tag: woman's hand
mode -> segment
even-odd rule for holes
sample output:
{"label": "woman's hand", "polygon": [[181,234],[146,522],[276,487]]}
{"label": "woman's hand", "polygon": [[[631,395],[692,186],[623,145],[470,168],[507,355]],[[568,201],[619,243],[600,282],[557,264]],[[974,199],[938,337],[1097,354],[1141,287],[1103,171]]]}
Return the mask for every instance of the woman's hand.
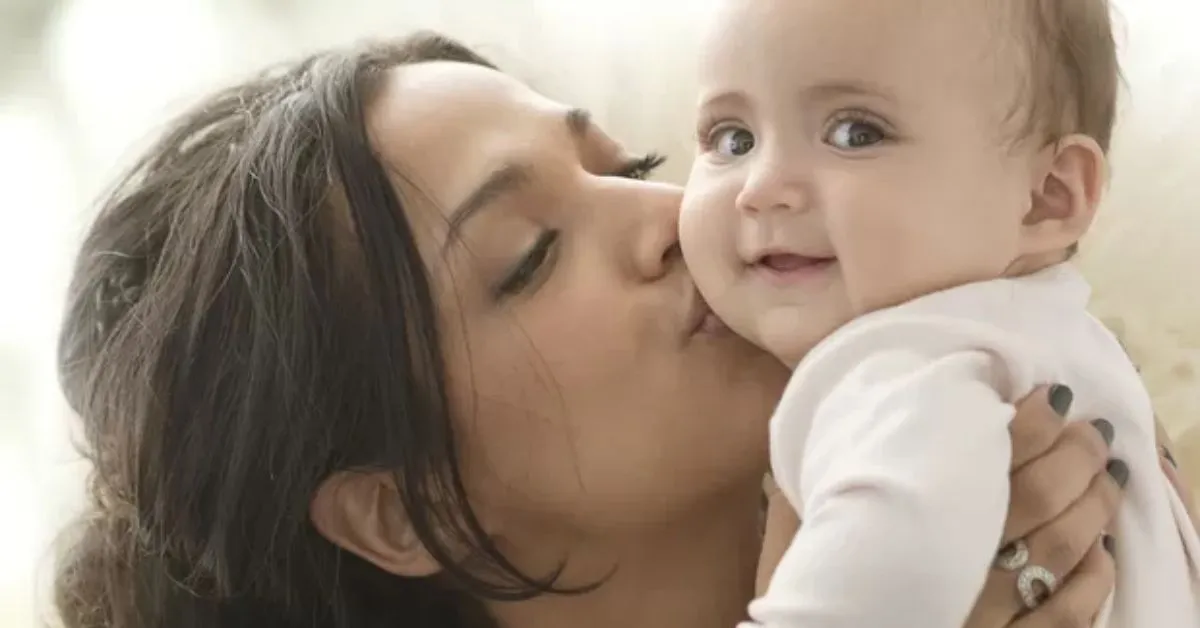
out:
{"label": "woman's hand", "polygon": [[755,597],[759,597],[764,594],[770,579],[799,528],[800,519],[772,478],[768,475],[764,482],[764,492],[767,503],[765,529],[756,578]]}
{"label": "woman's hand", "polygon": [[1200,531],[1200,513],[1197,509],[1195,501],[1195,495],[1190,485],[1179,471],[1177,463],[1171,452],[1175,449],[1161,422],[1156,420],[1157,442],[1160,454],[1160,465],[1186,507],[1196,528]]}
{"label": "woman's hand", "polygon": [[1003,539],[1007,545],[1022,540],[1028,548],[1028,563],[1046,568],[1059,580],[1059,588],[1033,611],[1027,611],[1017,588],[1017,572],[993,568],[977,604],[966,624],[967,628],[986,628],[1010,626],[1014,628],[1087,627],[1101,609],[1113,588],[1115,573],[1111,552],[1115,540],[1103,532],[1115,516],[1129,471],[1125,463],[1107,458],[1114,434],[1112,424],[1102,420],[1066,424],[1063,418],[1071,402],[1071,391],[1062,387],[1040,388],[1020,403],[1011,428],[1013,439],[1013,460],[1011,504]]}

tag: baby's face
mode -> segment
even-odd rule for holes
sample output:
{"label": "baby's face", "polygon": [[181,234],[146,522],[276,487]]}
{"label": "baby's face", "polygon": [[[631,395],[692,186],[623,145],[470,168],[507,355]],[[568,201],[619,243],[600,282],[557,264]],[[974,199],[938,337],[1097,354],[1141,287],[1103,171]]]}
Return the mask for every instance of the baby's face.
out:
{"label": "baby's face", "polygon": [[726,0],[709,34],[703,55],[697,136],[699,148],[686,193],[681,224],[682,250],[700,289],[716,313],[740,333],[792,365],[817,342],[856,315],[962,282],[1001,276],[1018,255],[1020,224],[1030,205],[1036,151],[1013,143],[1013,109],[1020,100],[1011,45],[985,0]]}

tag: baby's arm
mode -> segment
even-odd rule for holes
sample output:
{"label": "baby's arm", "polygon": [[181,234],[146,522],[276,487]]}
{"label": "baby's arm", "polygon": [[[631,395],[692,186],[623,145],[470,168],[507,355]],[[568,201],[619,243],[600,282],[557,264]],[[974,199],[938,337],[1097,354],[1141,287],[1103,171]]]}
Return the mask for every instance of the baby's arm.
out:
{"label": "baby's arm", "polygon": [[961,628],[981,589],[999,544],[1008,500],[1008,476],[1011,452],[1008,424],[1016,410],[1008,402],[1014,389],[1032,386],[1028,363],[1017,341],[988,327],[943,319],[884,318],[840,331],[805,363],[783,397],[772,424],[772,463],[779,485],[794,503],[803,502],[804,526],[783,557],[765,596],[751,605],[751,615],[760,626],[819,628],[902,627]]}

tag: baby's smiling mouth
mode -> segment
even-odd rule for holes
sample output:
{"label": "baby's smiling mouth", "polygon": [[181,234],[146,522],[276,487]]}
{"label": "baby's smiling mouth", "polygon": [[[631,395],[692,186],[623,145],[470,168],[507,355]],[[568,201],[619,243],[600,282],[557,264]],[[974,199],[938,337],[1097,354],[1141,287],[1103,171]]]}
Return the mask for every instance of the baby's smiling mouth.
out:
{"label": "baby's smiling mouth", "polygon": [[765,276],[774,282],[790,283],[802,281],[822,275],[837,263],[837,257],[823,257],[809,256],[788,252],[767,252],[757,257],[750,266],[753,270]]}
{"label": "baby's smiling mouth", "polygon": [[830,264],[836,261],[836,258],[828,257],[812,257],[789,253],[772,253],[760,257],[756,264],[776,272],[792,272],[808,268]]}

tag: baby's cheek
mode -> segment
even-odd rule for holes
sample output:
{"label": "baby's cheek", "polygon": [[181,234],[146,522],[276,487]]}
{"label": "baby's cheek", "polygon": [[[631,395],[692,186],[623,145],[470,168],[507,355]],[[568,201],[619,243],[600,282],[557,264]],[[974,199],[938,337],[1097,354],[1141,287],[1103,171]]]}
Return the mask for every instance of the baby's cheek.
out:
{"label": "baby's cheek", "polygon": [[726,216],[709,203],[705,203],[703,199],[685,197],[680,217],[679,235],[681,249],[688,267],[701,289],[705,288],[704,284],[716,279],[715,275],[721,274],[720,269],[731,255],[732,238],[734,225],[729,224]]}
{"label": "baby's cheek", "polygon": [[686,266],[697,288],[714,313],[734,332],[754,342],[756,312],[748,300],[742,274],[744,269],[736,248],[738,216],[727,196],[719,186],[698,185],[690,188],[684,198],[680,219],[680,244]]}

